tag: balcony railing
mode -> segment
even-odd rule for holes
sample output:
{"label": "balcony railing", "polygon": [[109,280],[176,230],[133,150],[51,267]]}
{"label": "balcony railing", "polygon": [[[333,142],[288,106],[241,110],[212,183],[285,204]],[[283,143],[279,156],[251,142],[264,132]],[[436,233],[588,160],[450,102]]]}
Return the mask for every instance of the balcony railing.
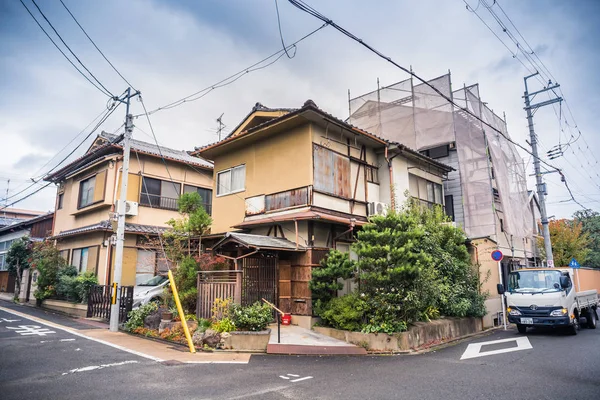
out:
{"label": "balcony railing", "polygon": [[[149,206],[155,208],[177,211],[178,209],[178,199],[176,198],[164,197],[145,193],[141,193],[140,198],[140,205]],[[209,203],[203,203],[203,206],[207,213],[210,215],[212,211],[212,205]]]}

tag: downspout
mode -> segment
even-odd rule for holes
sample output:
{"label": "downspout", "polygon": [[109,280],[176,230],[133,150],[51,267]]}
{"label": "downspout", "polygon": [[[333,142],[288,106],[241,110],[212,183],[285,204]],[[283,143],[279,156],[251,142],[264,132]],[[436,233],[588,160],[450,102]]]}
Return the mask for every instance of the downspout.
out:
{"label": "downspout", "polygon": [[294,219],[295,229],[295,234],[296,250],[298,250],[299,232],[298,227],[298,223],[297,219]]}
{"label": "downspout", "polygon": [[354,231],[353,230],[355,226],[355,219],[353,218],[349,221],[351,221],[350,226],[351,227],[347,230],[334,237],[332,241],[332,246],[335,246],[335,243],[337,239],[352,231]]}

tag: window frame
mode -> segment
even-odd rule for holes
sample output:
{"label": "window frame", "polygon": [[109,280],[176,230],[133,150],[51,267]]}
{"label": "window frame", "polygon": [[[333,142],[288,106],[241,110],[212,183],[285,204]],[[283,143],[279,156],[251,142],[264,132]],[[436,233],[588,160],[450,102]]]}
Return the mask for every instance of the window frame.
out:
{"label": "window frame", "polygon": [[[217,191],[216,197],[220,197],[246,191],[246,163],[238,165],[233,167],[222,170],[217,172],[216,187],[216,193]],[[243,186],[241,189],[233,190],[232,191],[233,177],[234,170],[244,168],[244,175]],[[229,184],[229,191],[224,193],[220,193],[220,189],[222,185],[220,183],[220,179],[221,175],[226,173],[230,173]]]}
{"label": "window frame", "polygon": [[[139,199],[139,205],[154,208],[170,210],[178,210],[178,201],[182,194],[182,189],[184,185],[180,182],[168,180],[142,175]],[[178,186],[178,198],[163,196],[163,184],[173,185]],[[159,194],[154,194],[147,191],[149,185],[146,184],[148,179],[159,183]],[[163,205],[163,199],[175,200],[176,207],[168,207]]]}
{"label": "window frame", "polygon": [[[93,205],[98,202],[94,202],[94,192],[96,185],[96,174],[89,176],[79,181],[79,187],[77,207],[78,209],[82,209]],[[94,184],[91,188],[92,197],[91,195],[91,202],[87,203],[84,205],[82,205],[82,195],[83,193],[82,188],[85,182],[91,181],[89,180],[94,180]],[[87,190],[89,194],[90,188],[87,189]]]}
{"label": "window frame", "polygon": [[380,184],[378,176],[378,167],[369,165],[365,165],[365,170],[366,178],[367,182],[379,185]]}
{"label": "window frame", "polygon": [[64,192],[62,192],[58,194],[57,203],[57,210],[61,210],[63,208],[64,202]]}
{"label": "window frame", "polygon": [[[183,190],[182,195],[188,193],[192,193],[194,192],[199,193],[200,197],[201,197],[203,206],[206,212],[210,215],[212,214],[212,203],[213,189],[184,183],[183,186]],[[208,200],[202,197],[198,191],[198,189],[210,192],[210,196],[209,196]],[[193,191],[186,191],[186,188],[192,188],[195,190]]]}

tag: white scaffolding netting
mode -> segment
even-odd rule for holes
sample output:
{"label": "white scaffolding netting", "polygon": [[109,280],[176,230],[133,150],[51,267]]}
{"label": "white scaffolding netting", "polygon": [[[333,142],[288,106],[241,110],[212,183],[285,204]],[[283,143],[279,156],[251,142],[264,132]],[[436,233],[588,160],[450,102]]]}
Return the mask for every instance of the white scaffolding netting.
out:
{"label": "white scaffolding netting", "polygon": [[[458,173],[464,215],[459,222],[463,227],[468,237],[495,237],[498,233],[497,221],[503,220],[504,234],[519,238],[531,237],[532,233],[532,218],[523,163],[514,146],[495,129],[508,137],[505,121],[494,113],[480,98],[478,84],[452,91],[451,77],[449,73],[428,82],[446,96],[452,99],[459,107],[452,104],[426,84],[415,84],[409,79],[350,100],[350,123],[389,140],[397,142],[420,151],[451,143],[456,144]],[[482,119],[494,128],[485,125],[462,108]]]}

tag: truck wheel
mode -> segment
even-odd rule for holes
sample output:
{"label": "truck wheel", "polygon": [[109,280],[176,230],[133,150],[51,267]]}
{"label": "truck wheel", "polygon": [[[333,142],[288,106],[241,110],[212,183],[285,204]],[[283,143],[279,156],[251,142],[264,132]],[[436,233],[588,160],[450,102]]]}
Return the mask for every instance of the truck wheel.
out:
{"label": "truck wheel", "polygon": [[578,318],[577,314],[574,323],[568,329],[569,334],[573,335],[577,335],[580,328],[579,320],[579,316]]}
{"label": "truck wheel", "polygon": [[520,334],[525,334],[527,330],[527,326],[521,324],[517,324],[517,329]]}
{"label": "truck wheel", "polygon": [[587,327],[590,329],[596,329],[597,321],[597,319],[596,310],[592,309],[590,309],[588,313],[587,323]]}

